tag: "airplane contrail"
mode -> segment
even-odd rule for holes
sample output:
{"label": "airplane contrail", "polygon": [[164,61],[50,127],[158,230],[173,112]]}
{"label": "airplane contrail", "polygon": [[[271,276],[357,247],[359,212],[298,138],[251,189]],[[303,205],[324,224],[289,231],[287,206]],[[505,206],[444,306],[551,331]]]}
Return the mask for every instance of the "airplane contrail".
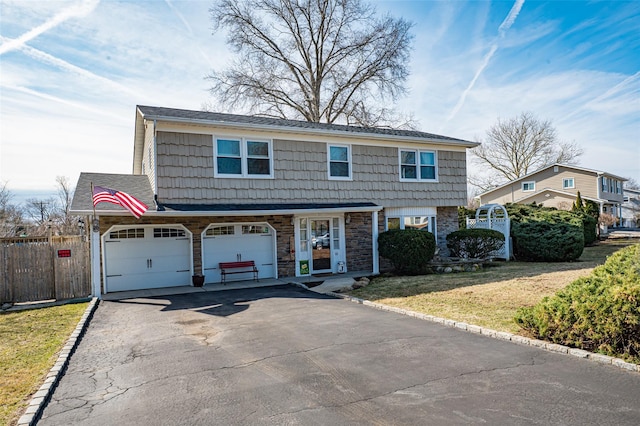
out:
{"label": "airplane contrail", "polygon": [[0,45],[0,55],[20,48],[26,44],[29,41],[37,37],[41,34],[62,23],[71,18],[87,16],[89,14],[96,8],[100,1],[101,0],[86,0],[81,3],[76,4],[62,11],[42,24],[30,30],[17,38],[9,40]]}
{"label": "airplane contrail", "polygon": [[450,121],[460,111],[466,100],[467,95],[473,88],[476,82],[489,63],[498,48],[498,40],[504,38],[507,32],[515,21],[520,12],[525,0],[516,0],[509,13],[500,26],[498,31],[499,39],[493,42],[489,51],[485,56],[481,65],[476,72],[473,78],[461,95],[457,103],[450,113],[446,120],[446,122]]}

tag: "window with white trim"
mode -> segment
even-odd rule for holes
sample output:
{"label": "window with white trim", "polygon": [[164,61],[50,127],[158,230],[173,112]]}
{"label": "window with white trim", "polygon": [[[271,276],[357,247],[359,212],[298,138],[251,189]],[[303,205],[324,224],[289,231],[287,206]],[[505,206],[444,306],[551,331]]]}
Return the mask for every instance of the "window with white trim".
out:
{"label": "window with white trim", "polygon": [[351,149],[349,145],[328,145],[328,173],[329,179],[336,180],[349,180],[352,178],[351,155]]}
{"label": "window with white trim", "polygon": [[575,183],[574,178],[563,178],[563,189],[571,189],[575,188]]}
{"label": "window with white trim", "polygon": [[437,151],[400,149],[399,151],[400,177],[400,181],[427,181],[436,182],[438,178],[437,173]]}
{"label": "window with white trim", "polygon": [[385,230],[400,229],[415,229],[428,231],[436,235],[436,216],[406,216],[403,215],[399,216],[394,216],[386,217]]}
{"label": "window with white trim", "polygon": [[527,182],[523,182],[522,185],[522,191],[525,192],[535,191],[535,181],[529,181]]}
{"label": "window with white trim", "polygon": [[268,140],[259,140],[243,138],[226,138],[220,137],[215,139],[214,146],[214,176],[219,177],[271,178],[273,178],[272,149],[272,143]]}

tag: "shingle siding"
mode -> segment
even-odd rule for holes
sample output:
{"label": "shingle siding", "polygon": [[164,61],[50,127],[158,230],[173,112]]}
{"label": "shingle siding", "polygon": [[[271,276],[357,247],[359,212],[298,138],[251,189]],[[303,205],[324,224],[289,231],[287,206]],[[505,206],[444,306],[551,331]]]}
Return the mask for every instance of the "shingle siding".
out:
{"label": "shingle siding", "polygon": [[[607,193],[605,192],[598,193],[598,188],[600,184],[599,179],[596,172],[560,166],[557,166],[558,172],[554,171],[554,167],[549,167],[531,175],[482,196],[481,200],[483,204],[496,203],[502,204],[516,202],[545,189],[552,189],[569,193],[575,194],[579,191],[582,197],[599,198],[621,203],[622,199],[622,194]],[[522,192],[522,182],[535,182],[535,191],[529,192]],[[563,188],[563,180],[569,178],[574,178],[574,188]],[[551,207],[559,207],[549,200],[546,200],[545,205]],[[529,203],[533,202],[535,198],[527,198],[524,202]],[[564,202],[563,199],[558,202]]]}
{"label": "shingle siding", "polygon": [[158,196],[161,201],[167,203],[196,203],[209,202],[232,203],[253,202],[257,199],[268,200],[273,203],[298,202],[309,200],[320,202],[369,201],[392,207],[399,206],[454,206],[466,204],[466,152],[438,150],[438,170],[439,182],[399,182],[398,147],[352,145],[352,181],[329,180],[327,168],[327,144],[317,142],[273,140],[274,179],[228,178],[214,178],[213,137],[209,134],[157,132]]}

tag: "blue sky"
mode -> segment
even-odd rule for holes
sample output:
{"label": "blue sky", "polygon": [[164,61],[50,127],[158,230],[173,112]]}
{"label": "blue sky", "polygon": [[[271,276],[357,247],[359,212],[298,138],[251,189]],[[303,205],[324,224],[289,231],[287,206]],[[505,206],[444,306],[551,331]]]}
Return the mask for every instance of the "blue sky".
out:
{"label": "blue sky", "polygon": [[[212,69],[222,69],[234,57],[225,45],[225,33],[212,34],[208,11],[211,1],[149,0],[145,1],[79,0],[60,1],[0,0],[0,178],[15,193],[42,194],[55,189],[55,176],[67,176],[74,185],[80,171],[130,173],[132,168],[135,104],[198,109],[210,100],[206,75]],[[507,119],[527,110],[554,124],[561,141],[577,142],[585,151],[579,165],[640,180],[640,1],[408,1],[375,1],[378,11],[404,17],[414,22],[415,39],[407,97],[400,101],[397,108],[418,120],[421,130],[472,140],[481,139],[498,118]],[[470,174],[479,172],[480,166],[470,163]]]}

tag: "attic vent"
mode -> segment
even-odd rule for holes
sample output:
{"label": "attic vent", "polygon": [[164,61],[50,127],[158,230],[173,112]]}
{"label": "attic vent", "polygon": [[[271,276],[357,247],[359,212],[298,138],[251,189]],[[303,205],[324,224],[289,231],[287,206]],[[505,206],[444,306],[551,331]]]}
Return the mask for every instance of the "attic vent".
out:
{"label": "attic vent", "polygon": [[556,174],[559,170],[558,166],[554,166],[554,170],[553,168],[554,172],[556,172]]}

